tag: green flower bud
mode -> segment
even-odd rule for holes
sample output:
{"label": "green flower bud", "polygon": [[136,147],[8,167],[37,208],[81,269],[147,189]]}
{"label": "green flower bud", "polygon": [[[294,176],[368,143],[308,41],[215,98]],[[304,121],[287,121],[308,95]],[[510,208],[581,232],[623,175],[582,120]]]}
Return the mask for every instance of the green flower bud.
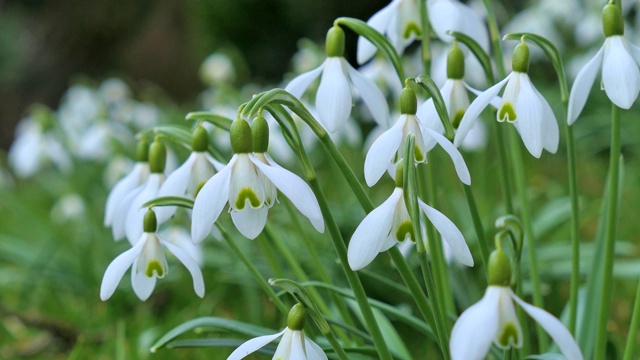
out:
{"label": "green flower bud", "polygon": [[138,142],[137,146],[136,157],[136,161],[141,162],[147,162],[149,158],[149,143],[147,139],[145,138],[141,138]]}
{"label": "green flower bud", "polygon": [[497,249],[492,252],[489,258],[488,265],[488,284],[498,286],[509,286],[511,278],[511,267],[509,259],[507,255],[501,249]]}
{"label": "green flower bud", "polygon": [[415,92],[407,85],[402,91],[400,101],[400,106],[401,114],[415,115],[417,111],[417,98]]}
{"label": "green flower bud", "polygon": [[288,315],[287,323],[287,327],[292,330],[296,331],[300,331],[303,329],[306,317],[306,310],[302,304],[298,303],[292,307]]}
{"label": "green flower bud", "polygon": [[151,173],[163,173],[165,168],[167,152],[165,145],[156,138],[151,145],[149,151],[149,161],[150,169]]}
{"label": "green flower bud", "polygon": [[345,41],[345,35],[343,31],[340,26],[335,25],[327,32],[326,39],[326,53],[328,57],[341,57],[344,55]]}
{"label": "green flower bud", "polygon": [[250,126],[247,121],[240,119],[236,119],[232,124],[230,130],[230,137],[232,150],[234,154],[247,153],[251,153],[253,148],[252,141],[252,131]]}
{"label": "green flower bud", "polygon": [[204,152],[207,150],[209,143],[209,135],[206,129],[201,126],[199,126],[193,131],[191,143],[192,151],[197,152]]}
{"label": "green flower bud", "polygon": [[464,76],[465,65],[464,58],[464,54],[461,50],[457,45],[457,42],[454,42],[452,48],[448,53],[447,62],[447,77],[450,79],[462,79]]}
{"label": "green flower bud", "polygon": [[251,126],[253,147],[253,152],[260,153],[266,153],[268,149],[269,141],[269,129],[267,121],[261,116],[260,116],[254,120]]}
{"label": "green flower bud", "polygon": [[530,56],[529,48],[523,40],[515,47],[512,60],[512,67],[513,71],[523,73],[527,73],[529,68]]}
{"label": "green flower bud", "polygon": [[603,9],[602,13],[603,29],[605,37],[620,35],[624,35],[624,23],[621,12],[619,7],[615,5],[610,1]]}
{"label": "green flower bud", "polygon": [[397,168],[396,166],[395,181],[395,187],[399,188],[403,188],[404,170],[404,161],[403,159],[398,162]]}
{"label": "green flower bud", "polygon": [[152,233],[156,232],[157,228],[157,221],[155,213],[150,207],[144,217],[143,226],[143,231],[147,233]]}

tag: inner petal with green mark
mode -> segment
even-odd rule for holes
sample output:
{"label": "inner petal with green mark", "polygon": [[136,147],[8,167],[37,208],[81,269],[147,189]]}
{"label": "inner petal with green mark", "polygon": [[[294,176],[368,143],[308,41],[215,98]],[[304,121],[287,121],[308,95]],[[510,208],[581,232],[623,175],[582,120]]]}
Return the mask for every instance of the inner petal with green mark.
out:
{"label": "inner petal with green mark", "polygon": [[515,345],[519,343],[518,335],[518,331],[516,325],[512,322],[507,322],[503,327],[501,332],[497,338],[498,343],[504,348],[508,348]]}
{"label": "inner petal with green mark", "polygon": [[395,237],[398,242],[403,242],[408,239],[409,239],[414,242],[413,228],[412,223],[408,220],[406,220],[401,223],[397,228],[395,232]]}
{"label": "inner petal with green mark", "polygon": [[253,189],[249,187],[241,188],[239,192],[235,202],[235,206],[237,210],[244,210],[247,200],[252,208],[259,208],[262,204],[257,195]]}
{"label": "inner petal with green mark", "polygon": [[149,278],[153,277],[154,273],[155,271],[155,273],[158,278],[162,278],[165,274],[164,270],[160,262],[159,261],[154,259],[148,262],[146,267],[145,274]]}
{"label": "inner petal with green mark", "polygon": [[406,24],[408,25],[406,26],[403,35],[404,39],[408,39],[411,35],[413,33],[418,37],[419,37],[421,33],[421,29],[419,25],[413,21]]}
{"label": "inner petal with green mark", "polygon": [[509,121],[507,122],[512,122],[516,121],[517,116],[515,110],[513,106],[510,102],[503,102],[503,103],[500,108],[497,115],[497,120],[500,122]]}
{"label": "inner petal with green mark", "polygon": [[462,119],[464,115],[465,111],[464,109],[458,109],[451,117],[451,122],[454,129],[457,129],[459,126]]}
{"label": "inner petal with green mark", "polygon": [[414,149],[414,157],[416,162],[423,162],[425,159],[425,157],[423,153],[418,145],[416,145]]}

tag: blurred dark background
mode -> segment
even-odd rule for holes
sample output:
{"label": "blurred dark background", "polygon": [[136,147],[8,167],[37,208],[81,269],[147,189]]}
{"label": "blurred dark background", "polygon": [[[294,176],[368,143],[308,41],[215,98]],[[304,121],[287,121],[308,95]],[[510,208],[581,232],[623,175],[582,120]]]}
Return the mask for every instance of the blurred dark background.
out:
{"label": "blurred dark background", "polygon": [[[180,103],[194,103],[197,94],[205,87],[198,78],[198,67],[206,56],[219,49],[231,49],[244,59],[250,75],[239,79],[239,83],[251,81],[261,83],[278,82],[289,68],[291,56],[296,52],[298,39],[305,37],[321,42],[334,19],[340,16],[350,16],[365,20],[387,4],[386,0],[92,0],[0,0],[0,147],[6,149],[13,139],[13,129],[31,103],[43,103],[55,109],[62,95],[76,77],[82,76],[99,81],[111,76],[119,76],[132,84],[149,83],[158,85],[169,97]],[[355,36],[348,34],[347,43],[349,56],[353,57],[355,50]]]}

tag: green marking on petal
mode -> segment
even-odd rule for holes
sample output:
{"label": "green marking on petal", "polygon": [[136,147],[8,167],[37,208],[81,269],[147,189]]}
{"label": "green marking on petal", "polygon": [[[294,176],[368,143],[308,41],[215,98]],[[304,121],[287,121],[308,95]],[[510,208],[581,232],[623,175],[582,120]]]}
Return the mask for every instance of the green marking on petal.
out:
{"label": "green marking on petal", "polygon": [[145,272],[145,275],[150,278],[153,277],[154,271],[158,277],[161,278],[164,276],[164,271],[159,261],[155,260],[151,260],[147,265]]}
{"label": "green marking on petal", "polygon": [[408,236],[412,242],[413,240],[414,242],[413,227],[411,222],[407,220],[408,221],[404,221],[399,225],[395,234],[396,238],[396,240],[400,242],[404,242]]}
{"label": "green marking on petal", "polygon": [[258,208],[262,205],[256,194],[251,187],[246,187],[241,189],[236,200],[235,207],[236,205],[237,210],[243,210],[245,206],[246,200],[249,200],[250,205],[254,208]]}
{"label": "green marking on petal", "polygon": [[517,117],[516,118],[516,114],[515,110],[513,106],[510,102],[504,102],[500,108],[498,113],[497,120],[500,122],[506,121],[511,122],[515,122]]}
{"label": "green marking on petal", "polygon": [[408,39],[411,35],[413,33],[418,37],[420,36],[421,32],[421,30],[420,25],[414,22],[409,22],[405,28],[403,35],[404,39]]}
{"label": "green marking on petal", "polygon": [[197,197],[197,196],[204,185],[205,185],[206,181],[201,181],[200,184],[199,182],[195,188],[194,194],[194,198]]}
{"label": "green marking on petal", "polygon": [[421,149],[417,146],[415,146],[414,149],[414,157],[416,162],[421,162],[425,160],[424,154],[422,153]]}
{"label": "green marking on petal", "polygon": [[453,115],[451,119],[451,122],[454,129],[456,129],[458,128],[463,117],[465,113],[465,110],[463,109],[458,109]]}
{"label": "green marking on petal", "polygon": [[503,328],[501,333],[498,338],[498,342],[502,347],[507,348],[511,346],[512,344],[515,345],[519,343],[517,327],[513,322],[507,322]]}

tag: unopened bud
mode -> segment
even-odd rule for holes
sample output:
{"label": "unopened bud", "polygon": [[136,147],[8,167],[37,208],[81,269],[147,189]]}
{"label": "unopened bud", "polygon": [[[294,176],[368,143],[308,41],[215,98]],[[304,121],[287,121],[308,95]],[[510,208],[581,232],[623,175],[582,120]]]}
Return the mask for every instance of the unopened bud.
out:
{"label": "unopened bud", "polygon": [[326,47],[326,53],[328,57],[341,57],[344,55],[345,41],[345,35],[343,31],[340,26],[335,25],[327,32],[325,45]]}
{"label": "unopened bud", "polygon": [[165,168],[167,153],[166,146],[161,142],[156,138],[149,148],[149,164],[151,173],[163,173]]}
{"label": "unopened bud", "polygon": [[300,331],[303,329],[306,318],[306,310],[302,304],[298,303],[292,307],[288,315],[287,322],[287,327],[292,330],[296,331]]}
{"label": "unopened bud", "polygon": [[417,98],[415,92],[407,85],[402,91],[400,101],[400,106],[401,114],[415,115],[417,111]]}
{"label": "unopened bud", "polygon": [[529,48],[523,40],[515,47],[512,60],[512,67],[513,71],[523,73],[527,73],[529,68],[530,56]]}
{"label": "unopened bud", "polygon": [[197,152],[204,152],[207,150],[209,143],[209,135],[206,129],[201,126],[199,126],[193,131],[191,143],[192,151]]}
{"label": "unopened bud", "polygon": [[253,152],[258,153],[266,153],[268,149],[269,141],[269,129],[268,124],[265,118],[260,116],[255,119],[251,125],[253,148]]}
{"label": "unopened bud", "polygon": [[252,131],[250,126],[246,120],[240,119],[236,119],[232,124],[230,130],[230,137],[232,150],[235,154],[248,153],[252,153]]}

